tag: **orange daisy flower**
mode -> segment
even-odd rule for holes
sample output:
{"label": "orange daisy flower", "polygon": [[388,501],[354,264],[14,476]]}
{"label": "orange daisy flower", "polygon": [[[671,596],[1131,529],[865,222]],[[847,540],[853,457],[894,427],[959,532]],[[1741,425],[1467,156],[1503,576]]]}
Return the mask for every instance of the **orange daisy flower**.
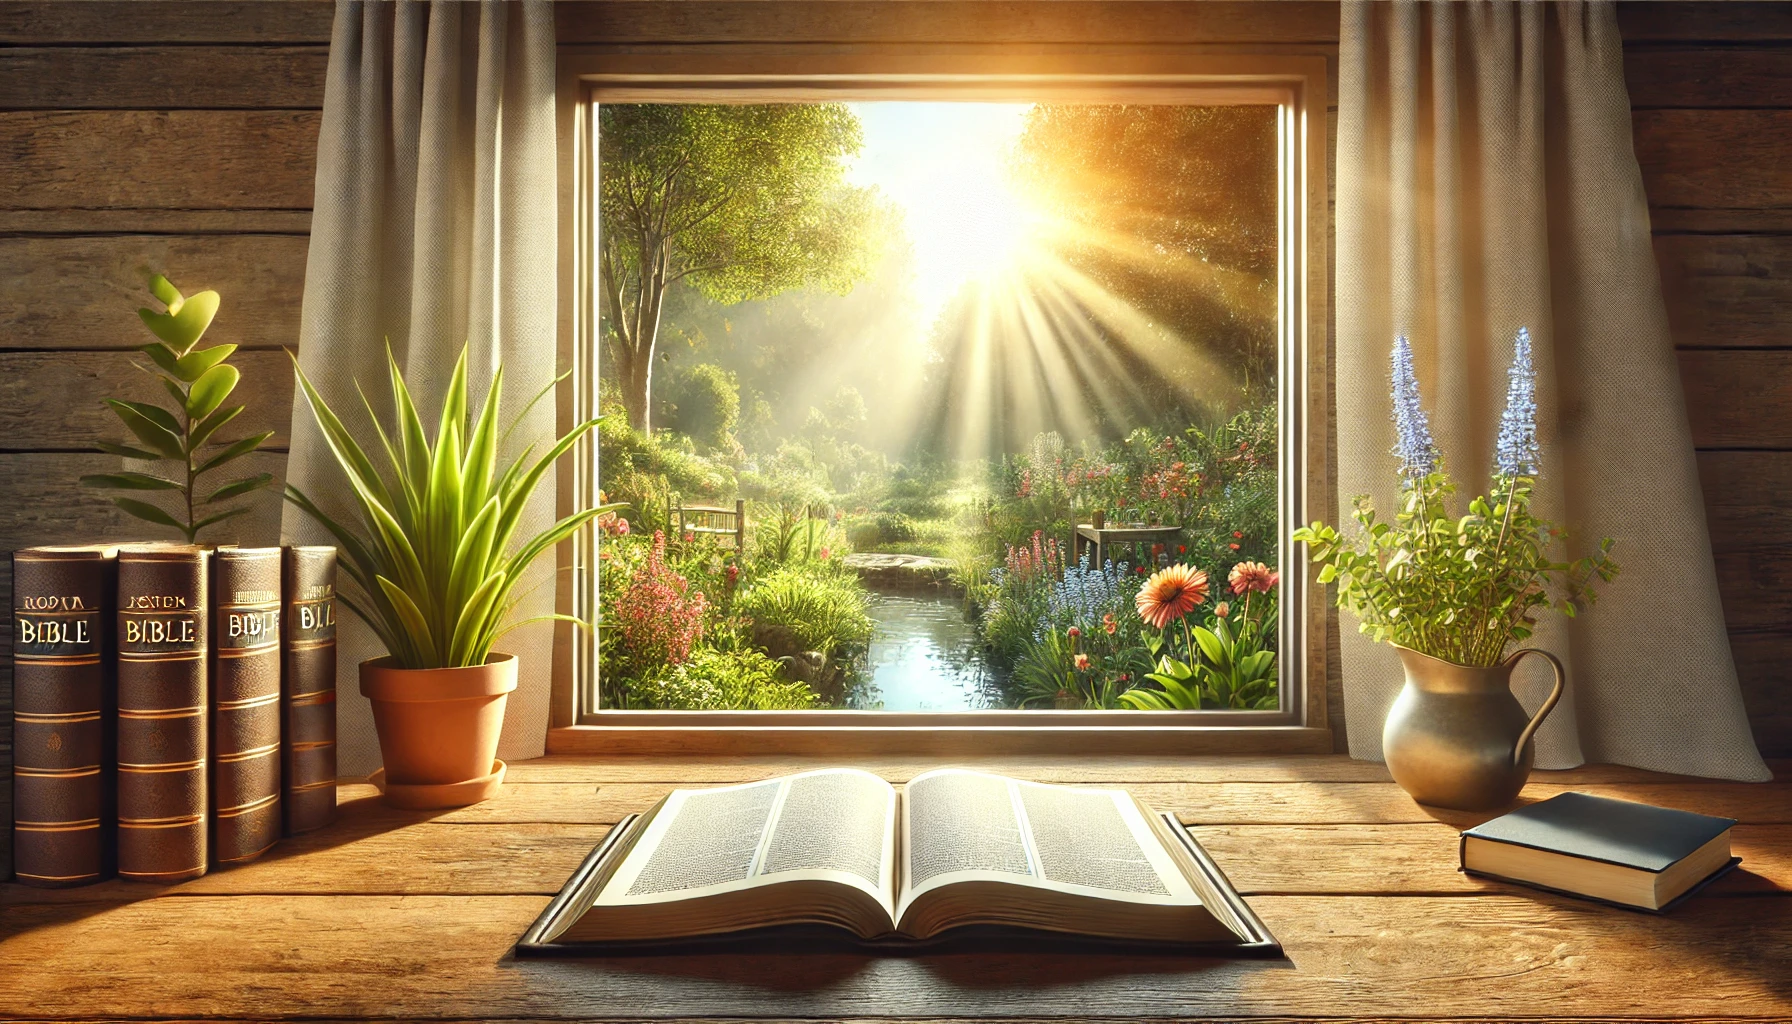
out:
{"label": "orange daisy flower", "polygon": [[1160,630],[1183,616],[1205,601],[1208,595],[1208,575],[1203,571],[1181,563],[1168,566],[1151,576],[1140,589],[1135,602],[1140,617]]}
{"label": "orange daisy flower", "polygon": [[1264,563],[1247,561],[1237,563],[1230,572],[1228,579],[1234,594],[1241,595],[1251,591],[1266,593],[1275,586],[1280,575],[1268,568]]}

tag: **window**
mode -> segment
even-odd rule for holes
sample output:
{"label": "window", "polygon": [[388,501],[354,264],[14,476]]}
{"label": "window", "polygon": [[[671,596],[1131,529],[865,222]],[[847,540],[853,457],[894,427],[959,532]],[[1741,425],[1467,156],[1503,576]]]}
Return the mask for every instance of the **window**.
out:
{"label": "window", "polygon": [[[573,546],[563,605],[582,618],[604,605],[604,642],[569,633],[563,687],[577,724],[600,727],[605,750],[673,742],[681,749],[829,749],[847,737],[899,751],[995,742],[1019,749],[1215,743],[1230,749],[1324,750],[1322,609],[1281,539],[1304,520],[1315,471],[1310,353],[1323,268],[1311,264],[1324,184],[1311,108],[1323,87],[1323,60],[1186,58],[1146,75],[1113,68],[1023,77],[879,72],[818,75],[813,60],[764,56],[751,74],[692,78],[661,57],[602,57],[565,75],[573,99],[562,162],[573,167],[567,347],[576,370],[568,417],[606,413],[606,431],[570,472],[569,500],[627,499],[632,509]],[[1198,642],[1185,623],[1257,640],[1274,653],[1274,687],[1255,658],[1240,698],[1216,678],[1140,683],[1157,658]],[[1134,610],[1132,591],[1174,563],[1206,570],[1206,600],[1161,631]],[[1236,564],[1262,561],[1279,583],[1244,568],[1236,596],[1226,576]]]}

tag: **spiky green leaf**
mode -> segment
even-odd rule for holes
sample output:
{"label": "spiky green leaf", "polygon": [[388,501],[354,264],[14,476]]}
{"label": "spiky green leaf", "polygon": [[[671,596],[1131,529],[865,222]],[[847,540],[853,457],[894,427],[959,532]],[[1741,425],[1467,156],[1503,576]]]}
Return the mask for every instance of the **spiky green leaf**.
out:
{"label": "spiky green leaf", "polygon": [[103,451],[122,458],[146,461],[161,461],[168,457],[142,449],[105,441],[100,441],[95,444]]}
{"label": "spiky green leaf", "polygon": [[272,474],[264,472],[229,483],[219,488],[204,499],[204,504],[211,504],[225,500],[263,488],[274,479]]}
{"label": "spiky green leaf", "polygon": [[138,518],[147,521],[185,531],[186,527],[167,512],[160,508],[138,500],[116,496],[112,501],[120,508]]}

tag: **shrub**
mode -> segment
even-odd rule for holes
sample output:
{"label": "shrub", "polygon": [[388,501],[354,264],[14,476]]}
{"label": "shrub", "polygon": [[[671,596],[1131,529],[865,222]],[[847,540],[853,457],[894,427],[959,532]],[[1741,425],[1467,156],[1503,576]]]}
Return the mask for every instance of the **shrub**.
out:
{"label": "shrub", "polygon": [[759,651],[748,649],[724,651],[705,647],[694,652],[688,661],[644,676],[628,685],[632,706],[647,709],[676,710],[799,710],[813,708],[820,702],[818,696],[807,684],[782,678],[780,665]]}
{"label": "shrub", "polygon": [[866,592],[855,574],[824,563],[795,563],[773,571],[742,591],[734,604],[737,614],[757,624],[781,626],[791,631],[804,649],[831,655],[867,648],[873,631]]}
{"label": "shrub", "polygon": [[913,542],[917,535],[916,524],[909,516],[894,512],[878,512],[854,522],[848,529],[847,536],[854,550],[861,551],[877,550],[887,545]]}
{"label": "shrub", "polygon": [[598,426],[600,484],[612,500],[629,504],[626,516],[638,527],[664,527],[669,496],[675,492],[690,498],[720,498],[733,491],[732,470],[688,450],[689,442],[665,431],[645,436],[618,417],[608,416]]}
{"label": "shrub", "polygon": [[615,603],[614,623],[624,658],[637,669],[661,665],[675,665],[688,659],[694,644],[702,639],[706,601],[703,594],[690,592],[686,579],[665,564],[665,536],[656,531],[644,564],[635,572]]}
{"label": "shrub", "polygon": [[660,393],[665,404],[665,425],[689,436],[703,449],[729,451],[737,447],[733,434],[739,420],[741,405],[738,381],[734,373],[718,365],[705,363],[679,368],[669,375]]}
{"label": "shrub", "polygon": [[1003,564],[992,570],[990,576],[993,587],[983,621],[985,639],[999,658],[1012,663],[1049,621],[1051,590],[1063,573],[1063,555],[1055,539],[1046,539],[1041,531],[1035,531],[1028,545],[1007,546]]}

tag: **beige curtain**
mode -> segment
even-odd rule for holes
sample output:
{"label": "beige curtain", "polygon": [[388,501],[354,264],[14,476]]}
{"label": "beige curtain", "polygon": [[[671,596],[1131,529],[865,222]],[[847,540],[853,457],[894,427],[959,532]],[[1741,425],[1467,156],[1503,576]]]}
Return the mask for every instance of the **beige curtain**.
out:
{"label": "beige curtain", "polygon": [[[1651,244],[1648,208],[1633,150],[1621,44],[1611,3],[1385,3],[1344,0],[1341,26],[1336,251],[1339,516],[1347,518],[1355,495],[1370,494],[1386,510],[1396,489],[1388,392],[1390,342],[1398,332],[1410,336],[1427,407],[1448,467],[1463,490],[1485,491],[1514,333],[1527,326],[1535,340],[1543,466],[1538,505],[1582,546],[1612,536],[1623,572],[1590,613],[1570,623],[1554,616],[1533,641],[1569,664],[1569,693],[1538,735],[1538,766],[1557,769],[1596,760],[1680,773],[1757,780],[1769,777],[1752,741],[1725,632],[1691,442]],[[1391,649],[1369,643],[1344,622],[1343,672],[1350,752],[1380,760],[1382,724],[1403,677]],[[1519,683],[1520,700],[1533,710],[1548,691],[1543,673],[1531,668]]]}
{"label": "beige curtain", "polygon": [[[505,366],[505,408],[517,410],[552,379],[556,357],[556,236],[555,51],[551,2],[344,3],[336,7],[318,152],[316,192],[298,351],[302,367],[351,426],[366,429],[355,384],[359,380],[384,416],[388,410],[383,340],[388,338],[431,430],[451,368],[463,343],[468,344],[472,391],[482,396],[496,364]],[[538,757],[546,740],[553,630],[546,624],[512,632],[502,647],[520,657],[519,688],[509,699],[500,757]],[[343,774],[364,774],[379,765],[377,740],[358,684],[357,663],[385,653],[370,631],[346,612],[339,624],[339,757]],[[287,478],[334,513],[350,514],[345,485],[301,395],[296,397]],[[553,611],[552,569],[539,565],[521,613],[524,617]],[[282,525],[288,542],[330,543],[327,535],[289,505]],[[553,402],[543,402],[512,439],[548,438],[555,427]],[[521,533],[550,524],[555,500],[551,480],[539,490]]]}

